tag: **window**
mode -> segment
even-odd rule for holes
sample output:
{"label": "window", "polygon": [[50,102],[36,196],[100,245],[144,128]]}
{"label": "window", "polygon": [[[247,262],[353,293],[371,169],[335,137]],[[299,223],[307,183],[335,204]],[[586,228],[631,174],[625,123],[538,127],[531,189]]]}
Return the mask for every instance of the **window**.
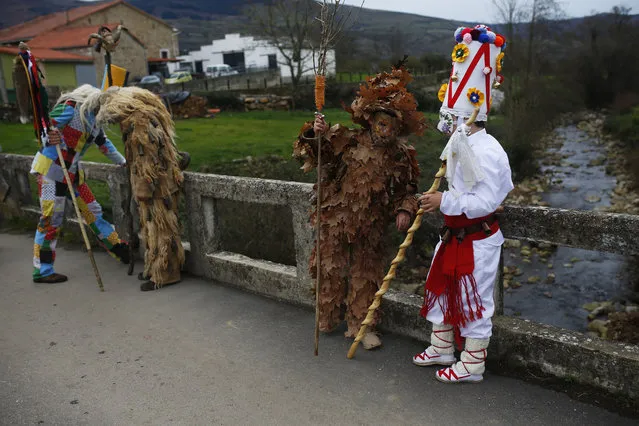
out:
{"label": "window", "polygon": [[160,49],[160,54],[162,59],[168,59],[169,57],[169,50],[167,49]]}

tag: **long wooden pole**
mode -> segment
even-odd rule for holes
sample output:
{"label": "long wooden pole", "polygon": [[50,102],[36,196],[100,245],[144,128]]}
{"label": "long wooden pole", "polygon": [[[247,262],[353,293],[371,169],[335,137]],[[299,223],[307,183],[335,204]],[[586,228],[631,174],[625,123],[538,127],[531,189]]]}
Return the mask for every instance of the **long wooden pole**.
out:
{"label": "long wooden pole", "polygon": [[[368,331],[368,327],[373,321],[375,312],[381,304],[382,297],[388,290],[391,281],[396,275],[396,271],[398,264],[402,262],[405,258],[406,249],[412,244],[413,240],[414,234],[421,226],[424,210],[420,208],[412,225],[407,232],[404,242],[400,246],[398,253],[391,263],[389,270],[384,278],[380,289],[376,292],[375,297],[368,310],[367,316],[362,323],[358,333],[348,352],[347,356],[348,360],[353,358],[360,342]],[[446,172],[446,164],[444,161],[436,174],[435,179],[431,187],[426,193],[429,194],[435,193],[439,188],[442,177],[444,177]]]}
{"label": "long wooden pole", "polygon": [[59,159],[67,184],[78,219],[81,231],[94,272],[101,292],[104,292],[104,287],[101,278],[92,250],[88,237],[86,233],[82,216],[78,204],[72,182],[68,173],[62,152],[59,144],[57,144],[56,149]]}
{"label": "long wooden pole", "polygon": [[314,336],[315,340],[314,355],[318,357],[319,343],[319,330],[320,310],[319,299],[320,301],[321,281],[321,202],[322,198],[321,185],[321,145],[322,139],[321,134],[316,135],[316,139],[318,150],[317,179],[317,196],[316,219],[316,254],[315,258],[316,262],[316,273],[315,312],[315,323]]}

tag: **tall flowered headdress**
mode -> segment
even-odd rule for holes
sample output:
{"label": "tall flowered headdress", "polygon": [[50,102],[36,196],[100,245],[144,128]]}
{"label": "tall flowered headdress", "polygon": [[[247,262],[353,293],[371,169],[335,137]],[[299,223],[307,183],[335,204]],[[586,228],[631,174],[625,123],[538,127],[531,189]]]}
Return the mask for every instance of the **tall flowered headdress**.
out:
{"label": "tall flowered headdress", "polygon": [[457,43],[454,47],[451,56],[453,68],[449,82],[441,87],[438,95],[440,100],[443,104],[440,111],[446,115],[452,115],[462,118],[470,117],[476,108],[480,108],[476,120],[481,121],[486,121],[490,110],[492,96],[490,91],[502,83],[503,79],[501,74],[504,55],[503,51],[506,45],[506,39],[501,35],[497,34],[485,25],[477,25],[473,28],[461,27],[456,30],[454,36]]}
{"label": "tall flowered headdress", "polygon": [[[483,180],[484,175],[480,166],[475,160],[468,138],[470,131],[469,125],[473,121],[486,121],[491,108],[492,90],[503,82],[502,69],[506,41],[504,37],[494,32],[485,25],[477,25],[473,28],[460,27],[455,32],[455,45],[451,55],[453,67],[449,81],[441,87],[438,93],[439,100],[443,103],[440,112],[439,130],[447,134],[452,132],[451,137],[440,158],[447,163],[446,178],[452,183],[458,164],[461,168],[462,179],[467,188],[471,188],[478,182]],[[453,116],[457,117],[457,130],[453,133]]]}

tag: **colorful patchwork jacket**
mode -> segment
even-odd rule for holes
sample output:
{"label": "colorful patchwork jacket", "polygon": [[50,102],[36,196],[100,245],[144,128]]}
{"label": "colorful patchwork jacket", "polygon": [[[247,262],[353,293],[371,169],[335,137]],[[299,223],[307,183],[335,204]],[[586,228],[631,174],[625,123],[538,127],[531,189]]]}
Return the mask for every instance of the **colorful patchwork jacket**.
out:
{"label": "colorful patchwork jacket", "polygon": [[[88,148],[93,144],[97,145],[100,151],[114,163],[122,166],[126,161],[113,144],[106,136],[102,128],[95,126],[93,114],[87,118],[88,129],[80,118],[80,109],[76,107],[75,102],[68,101],[57,105],[50,114],[51,125],[56,127],[61,131],[62,141],[60,147],[71,179],[80,185],[84,180],[83,174],[80,162]],[[64,176],[55,145],[46,145],[41,148],[34,158],[30,173],[43,175],[57,182],[65,182]]]}

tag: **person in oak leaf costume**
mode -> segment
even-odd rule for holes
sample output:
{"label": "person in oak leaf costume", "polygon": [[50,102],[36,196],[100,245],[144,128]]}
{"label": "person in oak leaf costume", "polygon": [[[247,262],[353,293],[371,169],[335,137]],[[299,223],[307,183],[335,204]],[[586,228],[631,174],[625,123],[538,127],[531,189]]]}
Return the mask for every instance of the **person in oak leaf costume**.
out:
{"label": "person in oak leaf costume", "polygon": [[[347,327],[346,337],[355,337],[385,273],[385,235],[389,222],[394,220],[398,230],[407,231],[417,210],[417,180],[419,173],[415,149],[406,142],[409,135],[422,133],[425,128],[424,116],[416,110],[417,103],[406,87],[411,80],[410,74],[400,62],[390,73],[384,72],[367,80],[366,84],[361,86],[356,99],[346,109],[361,128],[350,129],[339,124],[329,127],[322,116],[317,116],[315,122],[306,122],[294,147],[294,156],[304,163],[302,169],[307,172],[317,167],[317,134],[321,135],[322,155],[321,246],[321,286],[319,294],[320,330],[327,333],[333,330],[341,323],[342,310],[345,303]],[[366,350],[380,346],[381,342],[376,333],[370,331],[362,340]],[[316,278],[315,248],[310,260],[310,273]],[[311,215],[311,222],[316,223],[316,212]]]}
{"label": "person in oak leaf costume", "polygon": [[[449,190],[420,197],[420,205],[427,213],[439,210],[444,214],[445,222],[425,286],[425,298],[421,315],[432,323],[431,345],[423,352],[413,357],[413,363],[419,366],[440,365],[448,366],[435,372],[439,381],[451,383],[483,381],[487,351],[492,331],[491,317],[494,313],[493,290],[498,271],[503,238],[495,213],[513,187],[508,157],[497,140],[486,132],[485,125],[491,105],[491,90],[502,82],[501,72],[505,39],[482,24],[472,28],[460,28],[454,33],[457,44],[452,52],[453,69],[449,83],[442,86],[439,96],[441,102],[439,130],[451,137],[441,157],[447,164],[446,176]],[[454,341],[460,346],[464,338],[465,344],[458,363],[454,355]],[[466,122],[475,112],[479,113],[472,124]]]}

